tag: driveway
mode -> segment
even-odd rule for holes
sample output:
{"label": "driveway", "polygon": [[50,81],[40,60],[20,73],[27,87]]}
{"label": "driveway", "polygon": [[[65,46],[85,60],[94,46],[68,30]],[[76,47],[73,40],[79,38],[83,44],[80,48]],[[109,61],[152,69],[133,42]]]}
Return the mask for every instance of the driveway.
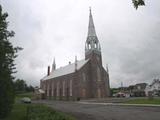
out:
{"label": "driveway", "polygon": [[160,120],[160,107],[145,107],[127,106],[119,106],[111,105],[93,104],[85,104],[76,102],[52,101],[48,101],[44,100],[46,101],[39,101],[39,103],[43,103],[59,111],[60,111],[71,114],[77,118],[77,120]]}

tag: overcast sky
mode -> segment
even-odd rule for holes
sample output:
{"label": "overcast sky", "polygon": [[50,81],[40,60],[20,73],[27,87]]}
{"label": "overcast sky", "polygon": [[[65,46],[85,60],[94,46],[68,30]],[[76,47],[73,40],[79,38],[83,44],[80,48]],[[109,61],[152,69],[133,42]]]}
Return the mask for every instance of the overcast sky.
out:
{"label": "overcast sky", "polygon": [[89,6],[91,6],[95,27],[102,49],[103,66],[109,65],[110,81],[111,87],[119,87],[121,83],[125,86],[142,82],[151,83],[152,79],[160,77],[160,5],[160,0],[145,0],[147,5],[136,10],[134,8],[131,0],[0,0],[4,11],[8,12],[9,29],[15,30],[15,37],[11,39],[13,44],[16,46],[20,46],[24,48],[20,53],[16,61],[18,73],[16,74],[17,78],[26,80],[28,84],[35,85],[39,85],[39,81],[47,72],[47,66],[52,64],[54,56],[56,59],[56,64],[58,68],[65,65],[70,61],[74,63],[75,55],[77,55],[78,59],[84,59],[84,50],[87,33],[89,14]]}

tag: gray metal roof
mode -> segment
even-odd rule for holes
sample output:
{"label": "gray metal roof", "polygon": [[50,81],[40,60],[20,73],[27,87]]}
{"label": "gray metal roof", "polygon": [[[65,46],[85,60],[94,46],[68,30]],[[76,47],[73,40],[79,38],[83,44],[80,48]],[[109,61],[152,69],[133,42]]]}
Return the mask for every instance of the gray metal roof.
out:
{"label": "gray metal roof", "polygon": [[[44,76],[46,77],[42,78],[42,80],[46,80],[54,78],[65,75],[72,73],[76,72],[75,71],[75,63],[73,63],[66,66],[62,67],[61,67],[51,72],[49,76]],[[81,61],[77,61],[77,70],[78,70],[84,66],[89,60],[79,60]]]}

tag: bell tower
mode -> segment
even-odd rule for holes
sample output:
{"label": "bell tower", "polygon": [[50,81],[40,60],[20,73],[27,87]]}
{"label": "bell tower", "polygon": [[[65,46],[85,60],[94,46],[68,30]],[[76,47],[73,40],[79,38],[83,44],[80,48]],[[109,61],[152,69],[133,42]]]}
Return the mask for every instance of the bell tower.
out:
{"label": "bell tower", "polygon": [[85,43],[85,59],[96,59],[99,64],[102,65],[101,50],[100,44],[98,38],[96,34],[95,28],[92,15],[91,8],[90,9],[89,19],[88,32],[87,39]]}

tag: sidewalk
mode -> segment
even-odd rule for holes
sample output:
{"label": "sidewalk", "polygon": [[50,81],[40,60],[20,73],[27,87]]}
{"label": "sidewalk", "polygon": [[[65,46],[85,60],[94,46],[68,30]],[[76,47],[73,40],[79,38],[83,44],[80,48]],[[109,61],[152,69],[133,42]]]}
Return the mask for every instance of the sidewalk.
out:
{"label": "sidewalk", "polygon": [[82,101],[76,103],[83,104],[89,104],[100,105],[104,105],[117,106],[131,106],[144,107],[160,107],[160,105],[152,104],[133,104],[119,103],[104,103],[90,102],[80,102]]}

